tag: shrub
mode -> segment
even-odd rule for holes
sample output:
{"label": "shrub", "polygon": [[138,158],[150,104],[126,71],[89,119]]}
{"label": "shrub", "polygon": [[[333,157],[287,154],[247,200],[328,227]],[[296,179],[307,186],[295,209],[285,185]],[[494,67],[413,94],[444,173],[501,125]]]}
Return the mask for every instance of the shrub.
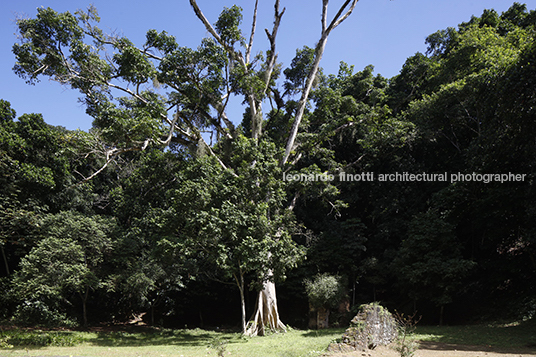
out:
{"label": "shrub", "polygon": [[13,330],[4,333],[3,339],[6,344],[12,346],[34,346],[38,347],[55,346],[59,347],[74,346],[82,342],[82,337],[72,332],[48,331],[42,331],[38,330],[34,331]]}
{"label": "shrub", "polygon": [[395,350],[400,353],[400,357],[413,357],[415,352],[419,347],[419,343],[416,342],[414,338],[414,333],[416,326],[420,319],[415,317],[416,314],[410,315],[406,315],[399,313],[395,313],[395,318],[397,322],[399,334],[395,345]]}
{"label": "shrub", "polygon": [[60,312],[50,307],[45,303],[41,301],[23,301],[17,308],[12,318],[12,322],[20,326],[34,326],[57,327],[73,327],[77,326],[77,323],[71,319],[67,318],[66,314]]}
{"label": "shrub", "polygon": [[318,274],[314,280],[305,279],[305,287],[307,295],[312,306],[319,308],[319,307],[334,308],[337,306],[344,295],[343,285],[341,282],[341,277],[327,274]]}

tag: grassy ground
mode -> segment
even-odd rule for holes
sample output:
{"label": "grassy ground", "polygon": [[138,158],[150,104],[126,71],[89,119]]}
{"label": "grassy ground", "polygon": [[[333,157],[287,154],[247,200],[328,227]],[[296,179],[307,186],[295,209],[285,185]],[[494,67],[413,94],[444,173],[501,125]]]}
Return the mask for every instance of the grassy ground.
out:
{"label": "grassy ground", "polygon": [[518,323],[504,324],[474,325],[458,326],[445,326],[441,327],[433,326],[418,326],[416,331],[417,339],[423,341],[437,342],[451,344],[486,346],[501,350],[515,350],[521,348],[528,348],[536,350],[536,320]]}
{"label": "grassy ground", "polygon": [[[285,334],[275,334],[265,337],[244,338],[240,334],[231,332],[217,332],[198,329],[192,330],[146,330],[78,332],[74,331],[34,331],[11,330],[0,335],[0,342],[15,345],[11,348],[0,348],[0,356],[59,356],[126,357],[133,356],[156,357],[180,356],[187,357],[207,356],[268,357],[311,357],[321,355],[326,349],[330,342],[340,338],[345,329],[334,329],[315,331],[291,330]],[[503,325],[480,325],[436,327],[432,326],[418,326],[415,336],[417,340],[439,343],[484,346],[499,351],[516,351],[522,349],[536,351],[536,321],[517,324]]]}
{"label": "grassy ground", "polygon": [[[0,349],[0,356],[104,356],[108,357],[131,356],[157,357],[178,356],[188,357],[207,356],[228,356],[249,357],[253,356],[280,357],[298,357],[317,356],[324,352],[329,343],[342,335],[343,329],[334,329],[318,331],[308,331],[292,330],[284,334],[275,334],[265,337],[244,338],[238,333],[215,332],[198,329],[194,330],[159,330],[139,332],[47,332],[42,334],[54,334],[63,336],[53,338],[53,344],[68,344],[73,341],[74,346],[17,346],[18,342],[15,338],[10,338],[6,341],[16,346],[8,349]],[[27,343],[33,341],[37,342],[47,340],[44,336],[40,338],[33,331],[34,337],[27,339]],[[19,342],[30,332],[12,331],[8,334],[19,334]],[[4,337],[8,336],[6,331]]]}

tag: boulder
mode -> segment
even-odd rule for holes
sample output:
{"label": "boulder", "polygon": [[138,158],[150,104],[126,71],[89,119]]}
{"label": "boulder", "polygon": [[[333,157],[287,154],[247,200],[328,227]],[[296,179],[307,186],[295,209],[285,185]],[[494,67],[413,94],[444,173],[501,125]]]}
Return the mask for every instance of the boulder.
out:
{"label": "boulder", "polygon": [[341,342],[331,344],[328,349],[332,351],[342,351],[357,350],[364,351],[368,349],[373,349],[377,346],[382,345],[388,345],[396,339],[398,335],[398,326],[396,320],[388,310],[376,303],[361,305],[358,313],[351,321],[351,325],[345,332],[342,337]]}

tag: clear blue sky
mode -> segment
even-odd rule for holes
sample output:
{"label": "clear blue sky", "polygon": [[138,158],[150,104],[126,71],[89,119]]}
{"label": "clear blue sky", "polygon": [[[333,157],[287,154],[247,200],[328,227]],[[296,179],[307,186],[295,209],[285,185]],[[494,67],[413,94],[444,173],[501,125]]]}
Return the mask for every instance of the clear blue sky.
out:
{"label": "clear blue sky", "polygon": [[[15,19],[22,17],[35,17],[37,7],[50,7],[59,12],[68,11],[73,12],[80,8],[85,8],[93,2],[101,17],[100,27],[107,32],[120,32],[139,45],[143,44],[145,32],[149,29],[165,30],[176,37],[181,46],[197,47],[202,38],[208,36],[204,28],[195,16],[187,0],[156,0],[144,1],[122,0],[1,0],[0,8],[0,98],[10,102],[19,115],[26,113],[42,113],[46,121],[53,125],[62,125],[69,129],[90,129],[92,119],[85,114],[85,109],[77,101],[78,93],[46,79],[34,86],[29,86],[13,73],[14,57],[10,49],[16,40]],[[360,0],[352,16],[331,34],[321,65],[326,73],[337,73],[340,60],[354,65],[357,72],[370,64],[375,65],[375,72],[389,78],[398,74],[405,60],[414,53],[426,51],[425,39],[429,34],[450,26],[455,27],[460,23],[469,20],[472,15],[480,16],[483,10],[492,8],[501,13],[512,5],[514,1],[500,0]],[[281,0],[281,6],[287,8],[279,31],[278,42],[279,59],[285,69],[295,54],[295,50],[306,45],[313,47],[318,39],[320,28],[321,0]],[[222,8],[236,4],[244,9],[243,31],[248,36],[251,25],[251,17],[254,0],[198,0],[199,5],[211,22],[215,22]],[[260,0],[259,19],[255,52],[268,49],[264,28],[271,28],[273,20],[273,0]],[[330,0],[331,15],[335,12],[342,0]],[[529,10],[536,9],[536,0],[520,1],[526,4]]]}

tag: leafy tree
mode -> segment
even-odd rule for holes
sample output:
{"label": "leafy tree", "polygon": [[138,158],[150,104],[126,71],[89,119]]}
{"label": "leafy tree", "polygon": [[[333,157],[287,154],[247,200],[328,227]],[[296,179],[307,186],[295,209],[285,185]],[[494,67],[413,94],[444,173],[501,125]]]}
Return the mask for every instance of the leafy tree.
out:
{"label": "leafy tree", "polygon": [[0,165],[2,174],[0,176],[0,206],[3,213],[0,217],[0,244],[3,275],[8,276],[14,271],[21,257],[28,253],[34,243],[31,238],[37,227],[37,223],[41,215],[48,211],[57,211],[67,202],[62,199],[65,187],[71,181],[70,160],[68,155],[57,155],[68,151],[70,143],[65,142],[66,132],[60,129],[47,125],[40,114],[24,114],[17,119],[16,114],[9,102],[0,99]]}
{"label": "leafy tree", "polygon": [[305,280],[305,288],[311,304],[316,307],[329,307],[333,308],[337,306],[343,294],[343,290],[341,284],[341,278],[336,276],[332,276],[328,274],[318,274],[314,280]]}
{"label": "leafy tree", "polygon": [[183,246],[177,243],[174,235],[177,228],[177,216],[181,215],[175,211],[170,196],[184,183],[185,158],[180,154],[154,149],[143,152],[138,158],[132,159],[128,166],[129,175],[121,180],[121,184],[110,192],[111,212],[118,220],[122,233],[117,243],[116,253],[113,258],[113,281],[116,291],[121,294],[123,304],[140,308],[150,308],[152,324],[155,320],[155,308],[159,306],[170,292],[179,290],[185,286],[191,276],[195,276],[195,267],[188,263],[185,252],[180,251]]}
{"label": "leafy tree", "polygon": [[344,296],[344,288],[340,276],[334,276],[327,274],[319,274],[313,280],[307,279],[304,282],[306,292],[311,306],[315,308],[317,313],[317,327],[321,328],[318,323],[320,319],[320,315],[321,311],[326,312],[325,327],[329,327],[329,312],[331,308],[336,308]]}
{"label": "leafy tree", "polygon": [[[508,284],[510,291],[522,291],[529,295],[534,293],[524,288],[521,282],[529,278],[520,265],[532,264],[533,252],[529,249],[532,227],[532,192],[529,186],[533,176],[533,142],[526,134],[533,130],[530,116],[534,94],[528,89],[534,77],[532,62],[534,47],[534,25],[528,20],[535,17],[535,11],[528,12],[525,6],[515,3],[509,10],[499,15],[494,10],[486,10],[481,17],[474,17],[468,22],[429,37],[429,74],[418,88],[422,97],[409,104],[406,118],[416,124],[419,129],[420,160],[428,167],[441,171],[469,173],[501,173],[516,172],[525,174],[527,181],[518,183],[505,183],[460,182],[441,188],[431,202],[453,223],[465,256],[469,255],[480,264],[474,269],[481,284],[474,293],[481,299],[486,299],[493,290]],[[517,253],[507,254],[507,246]]]}
{"label": "leafy tree", "polygon": [[62,212],[58,214],[47,216],[42,223],[42,238],[37,244],[21,261],[20,268],[15,274],[13,281],[15,294],[23,301],[21,306],[34,303],[48,305],[52,308],[58,308],[60,302],[68,297],[71,292],[79,295],[82,305],[83,326],[87,326],[87,302],[90,291],[104,287],[106,282],[106,271],[103,267],[106,256],[112,249],[112,236],[114,229],[114,224],[111,220],[99,217],[90,217],[70,212]]}
{"label": "leafy tree", "polygon": [[[199,162],[186,172],[186,181],[172,194],[175,212],[180,213],[176,235],[179,241],[185,242],[187,248],[182,251],[192,252],[201,267],[206,266],[199,271],[214,272],[212,278],[224,281],[232,279],[240,290],[242,315],[242,329],[247,331],[246,320],[245,293],[247,287],[245,279],[252,274],[255,278],[253,286],[263,285],[267,280],[283,279],[286,270],[294,266],[302,254],[291,238],[292,217],[290,211],[281,208],[286,196],[277,157],[278,152],[273,144],[263,140],[256,144],[249,139],[242,137],[233,145],[233,166],[238,176],[233,175],[219,167],[216,162]],[[270,329],[281,329],[277,315],[275,319],[266,321]],[[258,326],[262,334],[267,326]]]}
{"label": "leafy tree", "polygon": [[[145,45],[137,47],[127,39],[106,35],[93,24],[99,20],[96,10],[92,8],[85,12],[59,14],[51,9],[40,9],[35,19],[19,20],[18,25],[22,40],[12,48],[18,60],[13,70],[30,83],[36,82],[40,76],[47,76],[80,91],[87,106],[87,112],[95,118],[95,126],[101,129],[98,136],[104,143],[104,168],[117,156],[126,152],[144,150],[150,145],[162,146],[179,145],[189,148],[198,155],[204,153],[215,158],[220,166],[234,177],[240,178],[240,166],[234,167],[231,159],[234,154],[225,155],[226,142],[241,141],[239,132],[225,112],[229,97],[233,94],[242,95],[249,107],[250,135],[253,140],[261,140],[263,133],[262,101],[273,92],[279,67],[276,63],[276,38],[284,9],[280,10],[279,0],[275,0],[273,29],[267,32],[270,45],[265,57],[252,58],[251,54],[256,25],[257,5],[254,12],[254,23],[248,42],[240,32],[241,10],[235,6],[224,10],[213,27],[194,0],[190,0],[196,15],[213,38],[203,40],[196,50],[178,46],[174,37],[164,32],[148,31]],[[329,34],[350,15],[357,4],[357,0],[347,0],[340,7],[332,21],[328,22],[328,0],[322,2],[321,37],[315,49],[299,100],[295,105],[292,117],[287,118],[290,124],[284,152],[279,159],[279,166],[294,162],[300,142],[297,138],[309,96]],[[260,326],[265,326],[269,320],[276,320],[275,326],[283,327],[278,317],[273,279],[264,277],[264,286],[259,297],[259,309],[248,335],[258,334]],[[214,131],[221,144],[219,152],[206,142],[202,132],[207,129]],[[157,83],[169,90],[164,95],[153,83]],[[270,305],[261,311],[262,301]],[[271,238],[276,244],[281,238],[276,236]],[[264,219],[271,221],[264,210]],[[116,93],[123,93],[127,97],[119,97]],[[279,206],[279,213],[286,208]],[[248,165],[256,166],[254,161]]]}
{"label": "leafy tree", "polygon": [[403,286],[408,289],[408,293],[414,299],[422,299],[432,301],[441,307],[440,326],[443,322],[443,307],[452,301],[453,296],[463,290],[462,284],[464,278],[473,266],[474,262],[463,258],[460,251],[460,244],[455,240],[454,227],[440,218],[432,211],[414,217],[410,225],[407,239],[403,241],[397,257],[393,263]]}

